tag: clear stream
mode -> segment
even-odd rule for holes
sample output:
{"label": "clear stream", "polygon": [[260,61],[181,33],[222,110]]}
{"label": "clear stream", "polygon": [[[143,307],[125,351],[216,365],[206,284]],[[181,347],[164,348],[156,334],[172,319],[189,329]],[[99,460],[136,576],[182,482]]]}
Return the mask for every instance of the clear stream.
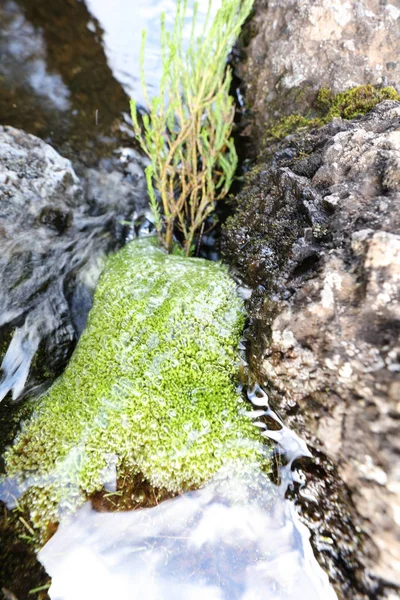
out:
{"label": "clear stream", "polygon": [[[251,480],[239,480],[231,473],[222,473],[204,489],[163,502],[156,507],[135,511],[112,513],[96,512],[88,503],[69,521],[62,523],[57,532],[39,553],[39,559],[53,580],[48,595],[53,600],[103,600],[113,597],[122,600],[198,600],[258,600],[333,600],[336,595],[314,557],[309,540],[309,532],[298,518],[294,505],[285,499],[286,488],[301,480],[301,475],[291,468],[294,459],[309,454],[305,444],[284,426],[269,408],[265,394],[259,389],[248,393],[255,419],[263,415],[278,422],[273,431],[264,430],[264,435],[275,440],[286,463],[280,470],[281,486],[276,486],[258,472]],[[139,60],[142,28],[147,28],[146,77],[151,89],[156,91],[160,72],[159,16],[163,9],[167,15],[167,24],[171,24],[175,10],[175,0],[34,0],[5,0],[0,5],[0,123],[23,129],[51,143],[62,154],[71,159],[79,172],[80,166],[102,165],[115,159],[115,148],[132,143],[128,112],[129,95],[141,102],[143,98],[139,82]],[[38,591],[28,597],[44,598],[47,591]],[[5,598],[15,599],[5,582]],[[202,0],[199,13],[204,17],[207,6]],[[7,499],[3,488],[0,498]]]}

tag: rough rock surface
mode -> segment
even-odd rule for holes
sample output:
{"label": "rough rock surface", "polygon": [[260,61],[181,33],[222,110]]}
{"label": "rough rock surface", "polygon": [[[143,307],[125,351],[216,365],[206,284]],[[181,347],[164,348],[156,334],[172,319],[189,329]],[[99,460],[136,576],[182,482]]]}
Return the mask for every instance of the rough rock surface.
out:
{"label": "rough rock surface", "polygon": [[0,239],[1,243],[0,266],[0,358],[4,358],[5,351],[13,334],[12,341],[3,364],[3,381],[0,385],[0,400],[11,388],[15,398],[22,392],[30,364],[39,347],[39,356],[47,373],[57,374],[65,364],[74,342],[82,330],[91,301],[91,295],[99,272],[98,263],[104,253],[116,246],[123,236],[121,221],[133,213],[138,196],[132,184],[124,182],[121,173],[110,174],[103,170],[89,170],[85,184],[81,183],[68,160],[62,157],[51,147],[40,139],[13,128],[0,126]]}
{"label": "rough rock surface", "polygon": [[253,326],[249,357],[269,389],[273,403],[289,424],[304,435],[313,449],[317,461],[307,475],[308,484],[300,497],[321,561],[330,569],[344,598],[397,597],[400,580],[400,474],[399,464],[400,372],[400,103],[388,101],[378,105],[369,115],[350,121],[336,120],[321,129],[291,136],[269,151],[250,174],[246,185],[236,200],[237,210],[225,228],[223,247],[225,257],[235,265],[244,280],[255,289],[249,305]]}
{"label": "rough rock surface", "polygon": [[307,112],[319,88],[325,86],[336,92],[367,83],[375,84],[397,84],[400,79],[400,4],[399,0],[361,0],[354,2],[342,0],[258,0],[254,14],[242,36],[241,57],[238,67],[238,73],[242,80],[246,103],[253,111],[258,132],[262,134],[264,123],[294,112]]}

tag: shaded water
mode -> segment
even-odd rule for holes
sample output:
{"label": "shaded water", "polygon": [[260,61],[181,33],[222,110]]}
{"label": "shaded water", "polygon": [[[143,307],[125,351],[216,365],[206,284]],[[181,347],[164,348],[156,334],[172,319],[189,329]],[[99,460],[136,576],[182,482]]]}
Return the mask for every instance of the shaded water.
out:
{"label": "shaded water", "polygon": [[[293,474],[289,466],[281,472],[285,486],[279,491],[261,476],[256,496],[240,503],[234,495],[242,489],[246,495],[255,485],[232,479],[228,490],[215,483],[202,490],[145,511],[114,514],[99,514],[86,505],[69,525],[65,523],[38,556],[54,579],[51,598],[74,600],[118,596],[124,598],[252,598],[267,597],[272,599],[335,598],[313,556],[307,532],[300,523],[292,505],[284,500],[284,491]],[[156,89],[160,71],[159,14],[164,8],[171,19],[175,4],[173,0],[147,1],[120,0],[112,3],[107,0],[6,0],[0,4],[0,124],[13,126],[35,134],[55,146],[58,151],[72,160],[79,175],[88,167],[97,167],[108,172],[135,158],[129,151],[135,148],[129,122],[129,94],[142,101],[138,78],[141,29],[145,26],[149,32],[146,56],[146,71],[150,88]],[[18,559],[33,568],[33,552],[22,550],[21,545],[28,532],[18,525],[16,536],[13,577],[1,584],[20,600],[49,579],[37,569],[25,582],[19,571]],[[292,459],[308,450],[296,447],[297,441],[283,428],[280,434],[271,431],[270,437],[280,438],[283,450]],[[132,591],[133,578],[141,570],[140,593]],[[44,597],[46,591],[39,591],[28,597]],[[125,154],[115,152],[123,146]]]}
{"label": "shaded water", "polygon": [[121,113],[128,111],[128,99],[122,87],[114,77],[107,63],[101,41],[102,33],[98,24],[90,28],[91,16],[83,2],[66,2],[59,0],[52,2],[41,0],[33,3],[28,0],[7,0],[0,5],[0,53],[1,57],[0,74],[0,120],[2,124],[11,125],[40,136],[47,141],[51,141],[59,148],[77,147],[83,143],[87,148],[80,148],[80,152],[111,142],[102,136],[113,137],[117,136]]}

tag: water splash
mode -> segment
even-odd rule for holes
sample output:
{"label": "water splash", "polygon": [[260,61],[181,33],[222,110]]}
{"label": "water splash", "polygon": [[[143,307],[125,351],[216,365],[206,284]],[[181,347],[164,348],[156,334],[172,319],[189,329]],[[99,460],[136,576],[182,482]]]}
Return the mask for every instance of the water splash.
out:
{"label": "water splash", "polygon": [[[289,487],[294,483],[303,483],[301,473],[292,468],[295,460],[301,457],[310,457],[312,456],[305,442],[293,431],[289,429],[269,406],[268,396],[259,384],[255,384],[247,389],[247,396],[250,401],[258,410],[247,412],[248,415],[254,419],[253,424],[263,430],[261,435],[274,441],[278,444],[279,451],[282,457],[286,459],[287,463],[285,467],[280,470],[281,480],[280,489],[283,496]],[[262,417],[267,417],[279,425],[279,429],[269,429],[266,423],[258,420]]]}
{"label": "water splash", "polygon": [[3,377],[0,386],[0,402],[12,389],[12,397],[14,401],[20,395],[24,388],[28,376],[31,363],[40,343],[41,337],[36,328],[30,328],[26,321],[23,326],[16,329],[1,366]]}

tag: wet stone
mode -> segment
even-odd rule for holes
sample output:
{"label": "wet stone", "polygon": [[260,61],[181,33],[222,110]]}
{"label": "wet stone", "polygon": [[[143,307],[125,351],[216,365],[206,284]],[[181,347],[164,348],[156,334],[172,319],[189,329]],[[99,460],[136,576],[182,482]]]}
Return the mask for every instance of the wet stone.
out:
{"label": "wet stone", "polygon": [[[398,439],[399,432],[398,407],[400,295],[400,189],[398,180],[400,143],[400,106],[398,102],[386,101],[376,106],[368,115],[349,121],[338,119],[320,129],[292,135],[281,142],[264,149],[262,158],[249,174],[243,190],[234,200],[235,214],[228,220],[223,233],[223,254],[254,292],[247,304],[251,326],[247,331],[250,345],[248,358],[260,381],[266,384],[273,408],[277,409],[287,424],[305,437],[318,460],[316,465],[305,465],[307,484],[300,497],[308,491],[314,495],[315,507],[324,507],[322,520],[312,525],[305,507],[304,517],[313,530],[313,542],[322,563],[330,569],[332,580],[338,582],[343,598],[389,597],[391,585],[400,585],[400,572],[392,568],[400,563],[400,536],[396,515],[399,502]],[[323,543],[328,535],[334,544]]]}
{"label": "wet stone", "polygon": [[[0,389],[1,399],[11,390],[15,399],[38,383],[55,377],[64,367],[85,322],[96,283],[104,262],[104,255],[124,242],[127,230],[120,224],[129,218],[144,200],[142,184],[139,179],[134,184],[123,181],[123,176],[118,172],[113,175],[92,169],[88,181],[79,179],[70,161],[57,153],[55,149],[38,138],[11,127],[0,127],[0,232],[1,244],[0,265],[0,357],[3,362]],[[109,178],[113,181],[107,186],[102,184]],[[30,371],[29,386],[25,386]]]}

